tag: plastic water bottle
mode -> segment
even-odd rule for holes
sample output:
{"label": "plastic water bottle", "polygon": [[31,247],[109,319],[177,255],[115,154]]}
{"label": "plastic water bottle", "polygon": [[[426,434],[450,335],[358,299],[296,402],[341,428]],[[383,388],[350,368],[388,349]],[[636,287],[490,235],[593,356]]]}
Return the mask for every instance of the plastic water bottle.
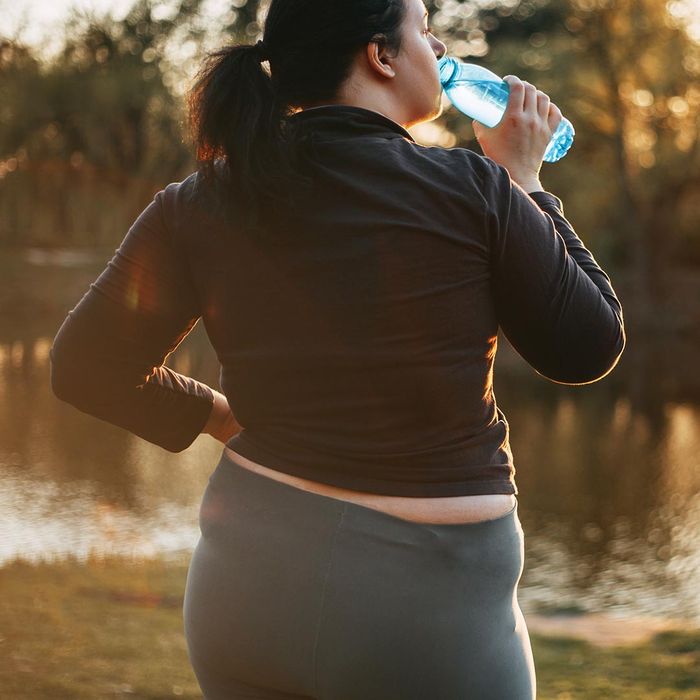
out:
{"label": "plastic water bottle", "polygon": [[[465,62],[450,56],[444,56],[438,60],[440,80],[443,89],[453,105],[466,115],[488,127],[494,127],[500,122],[507,105],[510,87],[508,83],[486,68]],[[563,116],[544,154],[543,161],[554,162],[559,160],[567,153],[573,142],[575,132],[572,124]]]}

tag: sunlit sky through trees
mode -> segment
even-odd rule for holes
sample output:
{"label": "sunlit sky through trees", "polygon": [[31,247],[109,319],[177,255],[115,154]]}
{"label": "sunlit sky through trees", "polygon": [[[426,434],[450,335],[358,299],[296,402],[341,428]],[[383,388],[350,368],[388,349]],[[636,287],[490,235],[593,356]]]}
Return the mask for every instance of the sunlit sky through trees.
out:
{"label": "sunlit sky through trees", "polygon": [[[49,0],[0,0],[0,36],[17,38],[26,43],[33,45],[41,44],[49,55],[60,48],[62,39],[62,32],[56,30],[69,18],[71,10],[98,15],[108,14],[118,20],[126,16],[129,10],[134,4],[136,0]],[[201,13],[211,18],[213,23],[216,19],[237,6],[245,3],[241,0],[204,0]],[[164,17],[173,16],[172,9],[177,3],[173,0],[154,1],[154,18],[160,14]]]}
{"label": "sunlit sky through trees", "polygon": [[[32,44],[44,43],[49,52],[60,47],[60,34],[55,31],[68,16],[72,8],[85,12],[108,13],[119,20],[126,15],[135,0],[50,0],[0,0],[0,36],[14,36],[21,26],[20,38],[25,42]],[[660,5],[666,5],[670,14],[688,24],[688,32],[693,38],[700,42],[700,0],[659,0]],[[233,8],[245,4],[244,0],[206,0],[203,7],[204,13],[214,20]],[[517,5],[517,0],[473,0],[473,2],[460,2],[456,0],[446,0],[443,5],[443,11],[447,9],[446,5],[470,5],[474,6]],[[154,4],[166,15],[174,4],[173,0],[163,0]],[[592,4],[592,0],[579,0],[582,5]]]}
{"label": "sunlit sky through trees", "polygon": [[83,11],[108,12],[116,17],[123,17],[133,3],[133,0],[49,0],[21,0],[14,2],[7,0],[0,0],[0,35],[13,36],[22,23],[26,25],[22,30],[21,37],[24,41],[33,44],[38,43],[46,37],[51,28],[62,22],[67,16],[70,8],[76,8]]}

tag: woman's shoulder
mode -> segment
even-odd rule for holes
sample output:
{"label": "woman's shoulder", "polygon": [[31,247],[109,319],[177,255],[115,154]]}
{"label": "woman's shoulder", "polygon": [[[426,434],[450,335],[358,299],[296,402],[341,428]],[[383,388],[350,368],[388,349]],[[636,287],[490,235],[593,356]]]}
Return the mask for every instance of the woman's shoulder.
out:
{"label": "woman's shoulder", "polygon": [[501,179],[505,173],[507,177],[507,170],[502,166],[492,159],[466,147],[458,146],[447,147],[438,145],[427,145],[416,142],[410,142],[410,146],[418,156],[436,165],[461,177],[471,175],[479,180],[492,179]]}
{"label": "woman's shoulder", "polygon": [[468,182],[483,195],[490,197],[507,193],[511,185],[510,176],[506,168],[490,158],[466,147],[458,146],[446,147],[438,145],[427,145],[406,140],[406,148],[410,149],[411,156],[418,159],[417,167],[431,178],[436,178],[445,183],[458,182],[463,186]]}
{"label": "woman's shoulder", "polygon": [[219,178],[225,176],[221,165],[217,165],[217,171],[207,176],[199,169],[194,170],[178,180],[164,184],[156,196],[161,206],[162,224],[171,237],[181,245],[186,247],[190,241],[201,240],[201,231],[216,232],[226,219],[227,211],[225,204],[230,198],[222,195],[221,189],[223,185]]}
{"label": "woman's shoulder", "polygon": [[166,211],[175,212],[180,216],[187,210],[205,211],[211,214],[221,205],[222,198],[217,195],[225,182],[226,174],[225,166],[223,162],[216,161],[210,171],[206,173],[201,169],[197,169],[184,176],[181,180],[173,181],[165,185],[160,193]]}

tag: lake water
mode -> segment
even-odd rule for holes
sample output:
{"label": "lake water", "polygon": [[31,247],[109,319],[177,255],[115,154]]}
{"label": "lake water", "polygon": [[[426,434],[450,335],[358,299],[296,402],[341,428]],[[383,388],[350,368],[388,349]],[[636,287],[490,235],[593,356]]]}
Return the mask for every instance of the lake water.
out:
{"label": "lake water", "polygon": [[[519,514],[525,533],[525,567],[518,594],[523,611],[608,611],[624,616],[672,616],[700,624],[700,378],[691,372],[700,355],[698,346],[628,335],[628,347],[618,367],[599,383],[581,387],[559,386],[540,377],[516,356],[504,338],[500,338],[495,373],[495,395],[509,422],[519,490]],[[6,283],[0,293],[0,566],[16,557],[34,561],[62,556],[111,555],[188,558],[197,540],[199,503],[208,478],[219,458],[222,445],[208,436],[200,436],[188,450],[174,455],[122,430],[84,414],[55,398],[50,390],[48,352],[59,325],[113,252],[109,249],[86,258],[73,254],[48,256],[35,250],[5,256],[0,265]],[[217,387],[218,364],[200,322],[167,364]]]}

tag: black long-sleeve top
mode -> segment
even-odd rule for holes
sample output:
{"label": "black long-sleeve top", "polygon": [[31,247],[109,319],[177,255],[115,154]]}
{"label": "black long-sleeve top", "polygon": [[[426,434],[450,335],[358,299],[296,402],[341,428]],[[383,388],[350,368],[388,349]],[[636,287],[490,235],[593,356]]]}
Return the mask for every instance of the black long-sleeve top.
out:
{"label": "black long-sleeve top", "polygon": [[227,443],[240,454],[274,469],[337,486],[389,495],[432,497],[495,493],[518,494],[507,419],[495,402],[492,377],[499,325],[513,346],[537,372],[556,383],[581,384],[597,381],[614,368],[626,344],[622,310],[608,277],[565,219],[560,199],[547,192],[526,193],[510,179],[507,169],[465,148],[426,147],[415,142],[407,130],[382,114],[350,105],[326,105],[292,115],[314,134],[313,195],[306,206],[277,222],[273,237],[244,234],[223,211],[215,193],[196,173],[159,191],[133,224],[108,265],[65,319],[51,346],[51,377],[54,394],[85,412],[126,429],[174,453],[189,447],[207,422],[214,396],[211,388],[162,364],[201,317],[221,365],[220,384],[242,431]]}

